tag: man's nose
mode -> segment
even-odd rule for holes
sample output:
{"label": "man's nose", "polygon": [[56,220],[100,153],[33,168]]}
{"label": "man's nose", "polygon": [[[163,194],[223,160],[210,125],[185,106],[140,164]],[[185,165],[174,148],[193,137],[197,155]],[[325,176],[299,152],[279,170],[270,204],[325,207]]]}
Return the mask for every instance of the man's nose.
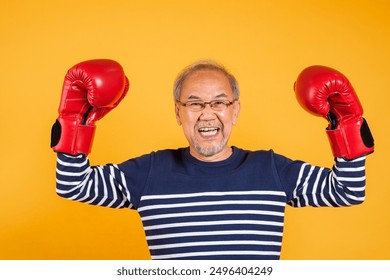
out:
{"label": "man's nose", "polygon": [[212,108],[210,103],[205,103],[205,106],[201,112],[200,118],[203,119],[214,119],[216,117],[215,112]]}

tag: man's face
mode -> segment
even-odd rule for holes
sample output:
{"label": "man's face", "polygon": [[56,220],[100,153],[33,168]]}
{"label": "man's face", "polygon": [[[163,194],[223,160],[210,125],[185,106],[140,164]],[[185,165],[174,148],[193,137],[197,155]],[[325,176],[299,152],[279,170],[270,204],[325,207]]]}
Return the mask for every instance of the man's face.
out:
{"label": "man's face", "polygon": [[[193,112],[188,108],[176,103],[176,115],[178,124],[183,126],[183,130],[190,146],[190,153],[196,158],[205,161],[217,161],[225,159],[231,155],[231,148],[226,145],[231,133],[233,125],[236,124],[240,109],[239,101],[235,101],[233,104],[222,111],[216,111],[211,108],[209,104],[202,110],[197,112]],[[180,102],[185,103],[192,101],[208,102],[217,100],[220,101],[234,101],[234,96],[229,81],[225,75],[219,71],[207,70],[201,70],[193,73],[185,79],[182,85]]]}

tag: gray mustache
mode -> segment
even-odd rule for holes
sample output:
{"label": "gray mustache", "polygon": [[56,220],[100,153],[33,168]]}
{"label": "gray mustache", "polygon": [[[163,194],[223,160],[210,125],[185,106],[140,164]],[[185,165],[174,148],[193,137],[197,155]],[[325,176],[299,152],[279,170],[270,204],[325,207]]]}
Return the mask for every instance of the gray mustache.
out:
{"label": "gray mustache", "polygon": [[195,127],[197,129],[208,127],[215,127],[221,129],[223,129],[223,124],[219,122],[213,122],[201,121],[197,123]]}

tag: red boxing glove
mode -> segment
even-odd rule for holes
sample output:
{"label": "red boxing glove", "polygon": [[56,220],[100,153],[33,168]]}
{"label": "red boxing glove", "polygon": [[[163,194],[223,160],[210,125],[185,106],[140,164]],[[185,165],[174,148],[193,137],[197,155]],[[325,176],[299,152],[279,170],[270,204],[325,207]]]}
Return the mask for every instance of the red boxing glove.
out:
{"label": "red boxing glove", "polygon": [[59,116],[52,128],[51,139],[51,146],[55,152],[59,152],[74,155],[82,154],[87,155],[90,153],[96,127],[95,122],[100,119],[110,111],[116,107],[125,96],[128,90],[129,86],[128,80],[120,64],[112,60],[104,59],[99,59],[82,62],[72,67],[67,73],[64,81],[61,100],[58,112]]}
{"label": "red boxing glove", "polygon": [[366,120],[362,117],[363,113],[363,109],[355,92],[348,80],[344,75],[334,69],[323,66],[312,66],[303,70],[299,75],[295,83],[294,87],[297,99],[301,106],[309,112],[315,115],[325,117],[329,122],[327,129],[327,133],[334,156],[343,158],[349,160],[374,152],[374,141]]}

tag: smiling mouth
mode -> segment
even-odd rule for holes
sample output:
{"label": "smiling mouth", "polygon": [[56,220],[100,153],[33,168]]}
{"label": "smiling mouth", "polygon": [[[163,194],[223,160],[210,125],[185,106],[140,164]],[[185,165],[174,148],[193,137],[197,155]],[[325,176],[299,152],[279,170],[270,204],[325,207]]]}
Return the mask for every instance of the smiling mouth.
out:
{"label": "smiling mouth", "polygon": [[221,128],[213,127],[202,127],[204,128],[199,128],[198,131],[202,136],[206,137],[215,136],[217,134],[220,129]]}

